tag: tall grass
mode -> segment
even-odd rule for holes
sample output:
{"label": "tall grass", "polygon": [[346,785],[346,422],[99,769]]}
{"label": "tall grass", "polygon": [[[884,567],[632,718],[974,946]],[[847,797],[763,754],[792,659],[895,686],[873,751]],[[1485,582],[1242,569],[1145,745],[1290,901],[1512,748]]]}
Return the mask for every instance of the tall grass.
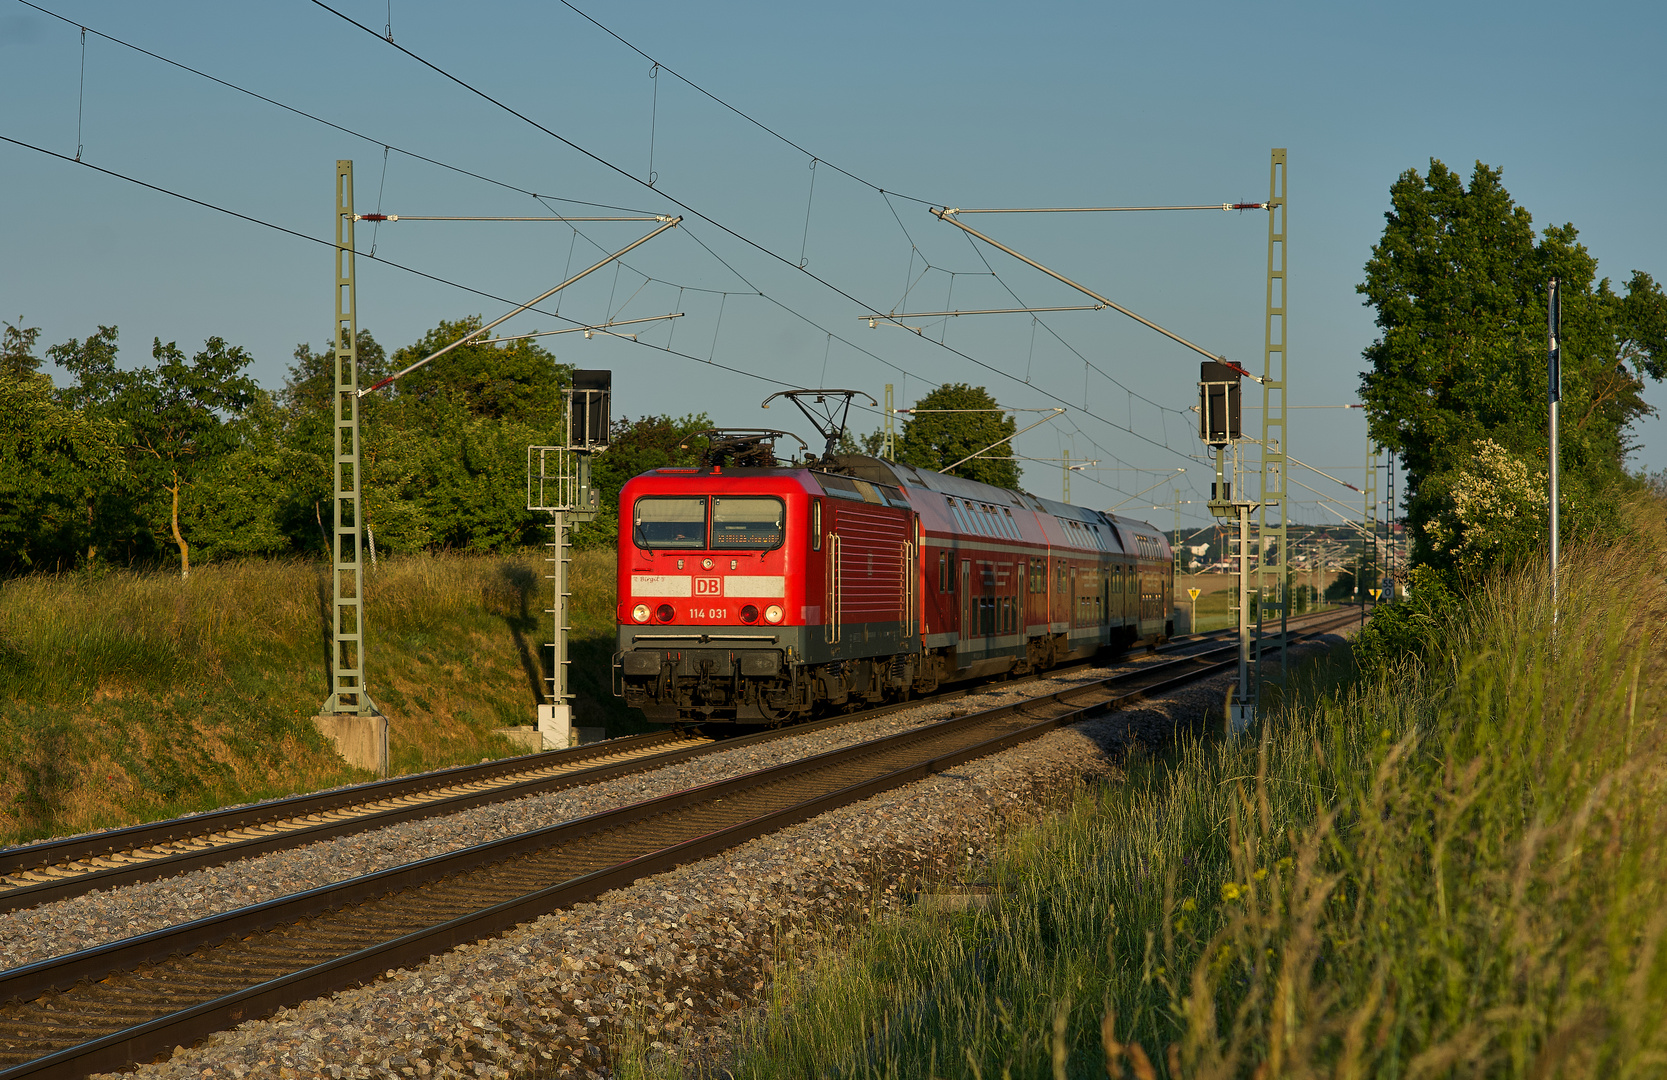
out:
{"label": "tall grass", "polygon": [[[204,565],[186,582],[168,573],[32,576],[0,582],[0,841],[17,840],[162,816],[368,778],[344,765],[310,724],[329,690],[329,580],[325,566],[301,561],[253,561]],[[430,555],[385,559],[366,579],[368,686],[373,699],[392,717],[391,750],[395,772],[411,772],[515,752],[492,728],[531,723],[547,686],[550,597],[546,563],[534,553],[513,557]],[[612,650],[613,552],[581,553],[574,572],[575,647],[589,650],[574,672],[581,722],[629,730],[633,722],[607,693],[607,659]]]}
{"label": "tall grass", "polygon": [[[1014,835],[995,863],[1001,902],[986,913],[897,919],[867,928],[803,977],[779,981],[765,1018],[742,1029],[731,1069],[736,1077],[1191,1077],[1662,1076],[1667,1066],[1667,683],[1659,636],[1667,614],[1659,547],[1581,552],[1565,567],[1562,616],[1554,626],[1543,573],[1498,582],[1463,611],[1428,661],[1353,681],[1345,657],[1311,672],[1252,736],[1191,743],[1162,758],[1130,757],[1126,782],[1083,792],[1067,812]],[[637,1058],[627,1070],[656,1071]]]}

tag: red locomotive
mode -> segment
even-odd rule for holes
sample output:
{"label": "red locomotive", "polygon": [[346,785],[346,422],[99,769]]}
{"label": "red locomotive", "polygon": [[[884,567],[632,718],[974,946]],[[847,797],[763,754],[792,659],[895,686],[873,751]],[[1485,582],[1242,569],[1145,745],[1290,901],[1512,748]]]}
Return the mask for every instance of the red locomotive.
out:
{"label": "red locomotive", "polygon": [[870,457],[829,455],[804,465],[778,466],[754,435],[750,454],[711,454],[706,466],[657,468],[630,481],[620,494],[616,691],[653,721],[772,724],[933,691],[942,683],[1034,671],[1105,649],[1153,643],[1171,635],[1172,564],[1168,542],[1153,526],[1098,511]]}

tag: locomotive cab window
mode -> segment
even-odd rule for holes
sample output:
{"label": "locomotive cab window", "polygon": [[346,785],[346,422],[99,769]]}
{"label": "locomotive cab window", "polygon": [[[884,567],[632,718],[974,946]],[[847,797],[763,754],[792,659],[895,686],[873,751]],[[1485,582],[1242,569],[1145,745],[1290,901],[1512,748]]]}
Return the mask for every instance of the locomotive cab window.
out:
{"label": "locomotive cab window", "polygon": [[687,549],[698,550],[707,548],[707,502],[706,498],[644,496],[636,501],[633,516],[633,541],[639,547],[647,549]]}
{"label": "locomotive cab window", "polygon": [[811,505],[811,544],[812,550],[820,550],[822,546],[822,501],[814,498]]}
{"label": "locomotive cab window", "polygon": [[712,548],[730,550],[768,550],[781,546],[783,541],[785,509],[782,499],[771,497],[714,497],[712,501]]}

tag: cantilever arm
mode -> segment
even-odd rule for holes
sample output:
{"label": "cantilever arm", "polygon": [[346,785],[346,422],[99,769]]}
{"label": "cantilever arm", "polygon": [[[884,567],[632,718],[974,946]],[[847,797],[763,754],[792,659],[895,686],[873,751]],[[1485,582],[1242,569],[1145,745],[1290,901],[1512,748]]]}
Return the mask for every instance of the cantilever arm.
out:
{"label": "cantilever arm", "polygon": [[1059,281],[1089,296],[1098,302],[1119,312],[1172,340],[1257,382],[1262,381],[1240,365],[1212,352],[1145,318],[1084,286],[998,242],[954,218],[957,210],[929,208],[933,215]]}
{"label": "cantilever arm", "polygon": [[483,335],[514,316],[530,308],[595,271],[620,258],[642,244],[679,224],[683,218],[679,215],[627,246],[500,317],[401,370],[368,387],[358,390],[357,395],[361,398],[392,383],[453,349]]}

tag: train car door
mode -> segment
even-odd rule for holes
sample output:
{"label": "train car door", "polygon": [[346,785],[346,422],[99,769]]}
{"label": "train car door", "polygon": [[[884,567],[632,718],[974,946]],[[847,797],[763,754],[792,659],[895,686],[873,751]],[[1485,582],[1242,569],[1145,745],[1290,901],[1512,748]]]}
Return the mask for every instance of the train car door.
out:
{"label": "train car door", "polygon": [[1081,601],[1078,591],[1078,568],[1073,564],[1069,570],[1069,605],[1067,620],[1074,629],[1082,623]]}
{"label": "train car door", "polygon": [[974,607],[971,588],[972,574],[972,564],[970,560],[962,560],[960,566],[959,590],[960,594],[960,615],[959,634],[961,642],[968,642],[976,633],[973,615]]}

